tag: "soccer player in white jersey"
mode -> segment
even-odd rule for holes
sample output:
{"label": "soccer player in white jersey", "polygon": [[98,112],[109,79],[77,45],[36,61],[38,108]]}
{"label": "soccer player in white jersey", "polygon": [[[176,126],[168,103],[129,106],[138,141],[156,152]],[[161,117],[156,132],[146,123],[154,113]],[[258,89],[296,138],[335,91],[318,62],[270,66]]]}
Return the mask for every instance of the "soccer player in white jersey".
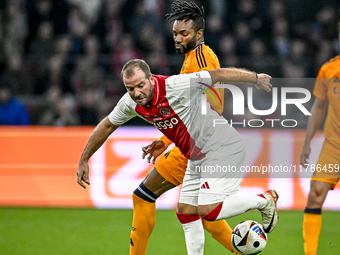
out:
{"label": "soccer player in white jersey", "polygon": [[[201,104],[203,91],[212,89],[212,85],[218,82],[231,83],[252,83],[259,89],[271,91],[270,76],[266,74],[258,74],[243,69],[229,68],[223,68],[195,73],[170,76],[152,75],[148,64],[144,60],[135,59],[126,63],[122,70],[122,78],[127,91],[110,114],[99,123],[92,133],[81,157],[77,174],[78,184],[85,188],[85,184],[89,184],[89,170],[88,161],[93,154],[119,126],[136,116],[140,117],[151,123],[172,141],[189,160],[188,167],[184,179],[177,211],[179,219],[182,215],[192,215],[191,219],[181,223],[185,233],[188,254],[203,254],[204,240],[204,231],[201,221],[201,217],[211,221],[229,218],[243,213],[251,209],[259,209],[262,215],[262,223],[266,232],[271,232],[275,227],[278,219],[276,205],[278,195],[275,191],[271,190],[258,195],[238,193],[241,181],[240,171],[245,155],[245,148],[241,137],[237,131],[229,125],[212,125],[217,120],[224,121],[223,117],[208,106],[206,114],[202,114]],[[216,175],[207,175],[205,169],[217,165],[221,167],[228,167],[233,171],[223,171]]]}

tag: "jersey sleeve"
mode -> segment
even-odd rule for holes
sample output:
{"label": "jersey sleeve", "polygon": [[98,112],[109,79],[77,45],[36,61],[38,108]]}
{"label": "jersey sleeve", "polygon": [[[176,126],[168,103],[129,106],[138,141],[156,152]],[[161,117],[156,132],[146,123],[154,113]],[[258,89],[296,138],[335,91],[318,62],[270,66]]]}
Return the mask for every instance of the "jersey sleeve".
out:
{"label": "jersey sleeve", "polygon": [[[198,69],[193,71],[196,72],[206,70],[213,70],[221,67],[218,59],[214,52],[209,48],[206,46],[197,48],[198,53],[197,51],[196,55],[197,65],[192,65]],[[213,93],[206,93],[207,95],[207,100],[213,108],[215,110],[221,114],[222,114],[224,107],[224,89],[222,88],[215,88]]]}
{"label": "jersey sleeve", "polygon": [[136,104],[131,98],[129,94],[127,92],[119,101],[108,117],[112,124],[119,126],[136,116],[139,116],[135,110]]}
{"label": "jersey sleeve", "polygon": [[216,55],[212,52],[210,53],[208,53],[204,54],[206,62],[206,68],[202,69],[205,70],[212,70],[220,68],[220,64],[218,59]]}
{"label": "jersey sleeve", "polygon": [[[207,94],[207,99],[210,104],[215,110],[221,114],[222,114],[224,106],[224,89],[222,88],[216,88],[214,89],[217,94],[213,93],[211,94]],[[206,56],[207,68],[204,70],[213,70],[221,67],[218,59],[214,53],[212,52],[209,54],[205,54]]]}
{"label": "jersey sleeve", "polygon": [[320,69],[316,79],[314,88],[313,93],[314,96],[322,100],[326,100],[328,99],[327,94],[327,80],[325,76],[325,69],[328,67],[325,65],[320,68]]}
{"label": "jersey sleeve", "polygon": [[211,87],[211,81],[212,83],[211,77],[208,71],[202,71],[197,73],[185,74],[175,75],[170,77],[166,80],[167,88],[167,98],[168,96],[179,99],[183,102],[186,101],[182,104],[189,105],[190,103],[190,99],[196,98],[202,94]]}

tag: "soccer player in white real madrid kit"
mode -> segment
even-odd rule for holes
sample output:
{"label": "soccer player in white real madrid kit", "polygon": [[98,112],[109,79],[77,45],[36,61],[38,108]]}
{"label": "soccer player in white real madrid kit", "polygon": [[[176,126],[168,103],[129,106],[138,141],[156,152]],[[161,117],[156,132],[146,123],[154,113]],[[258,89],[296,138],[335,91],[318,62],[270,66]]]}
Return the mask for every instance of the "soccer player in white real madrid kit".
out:
{"label": "soccer player in white real madrid kit", "polygon": [[[88,161],[92,155],[119,126],[136,116],[143,118],[155,126],[174,143],[189,160],[188,166],[181,191],[180,200],[177,210],[178,214],[188,214],[194,216],[186,224],[182,224],[184,229],[187,246],[188,254],[203,254],[204,240],[204,231],[200,217],[212,221],[232,217],[243,213],[251,209],[259,209],[262,214],[262,222],[266,232],[271,232],[275,227],[278,219],[276,207],[278,196],[276,192],[271,190],[259,195],[245,194],[238,194],[241,181],[239,169],[243,163],[245,155],[245,148],[241,137],[237,131],[229,125],[213,125],[214,121],[225,119],[215,111],[207,107],[207,114],[202,114],[201,103],[203,91],[211,88],[216,82],[243,83],[254,83],[258,89],[271,90],[270,76],[263,74],[257,74],[246,70],[233,68],[225,68],[195,73],[170,76],[152,75],[148,65],[142,60],[137,60],[127,62],[122,70],[122,78],[128,92],[124,95],[110,114],[95,128],[83,153],[79,163],[78,174],[78,183],[85,188],[84,182],[89,184]],[[225,171],[216,175],[211,175],[204,170],[211,166],[218,166],[223,167],[230,166],[233,171]]]}

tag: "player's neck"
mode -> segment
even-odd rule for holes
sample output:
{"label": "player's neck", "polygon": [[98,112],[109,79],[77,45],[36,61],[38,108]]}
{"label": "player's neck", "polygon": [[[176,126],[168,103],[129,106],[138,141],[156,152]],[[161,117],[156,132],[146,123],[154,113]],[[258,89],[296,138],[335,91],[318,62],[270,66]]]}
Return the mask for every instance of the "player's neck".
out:
{"label": "player's neck", "polygon": [[201,44],[204,44],[204,40],[200,40],[200,42],[197,42],[196,46],[190,51],[192,51],[196,50]]}

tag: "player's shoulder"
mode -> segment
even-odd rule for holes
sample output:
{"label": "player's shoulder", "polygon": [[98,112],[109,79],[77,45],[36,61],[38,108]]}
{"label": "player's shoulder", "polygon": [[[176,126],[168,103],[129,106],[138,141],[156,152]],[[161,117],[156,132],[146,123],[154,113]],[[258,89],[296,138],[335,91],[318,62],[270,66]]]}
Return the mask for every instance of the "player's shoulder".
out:
{"label": "player's shoulder", "polygon": [[335,62],[340,62],[340,55],[337,56],[329,60],[330,63]]}
{"label": "player's shoulder", "polygon": [[317,78],[332,78],[335,72],[338,72],[338,69],[340,65],[340,55],[333,58],[332,58],[322,65],[319,71]]}
{"label": "player's shoulder", "polygon": [[333,58],[332,58],[323,64],[321,68],[326,68],[330,66],[337,65],[339,66],[340,64],[340,55],[337,56]]}
{"label": "player's shoulder", "polygon": [[204,43],[202,43],[201,46],[204,52],[213,53],[214,55],[214,52],[209,46]]}
{"label": "player's shoulder", "polygon": [[213,50],[207,45],[203,43],[204,44],[202,44],[198,47],[201,47],[201,50],[203,54],[204,55],[209,57],[209,56],[214,58],[218,58],[217,57]]}
{"label": "player's shoulder", "polygon": [[127,91],[121,98],[117,104],[118,105],[120,106],[135,107],[137,104],[131,97]]}
{"label": "player's shoulder", "polygon": [[220,67],[219,61],[216,55],[212,49],[207,45],[205,43],[201,43],[203,44],[198,45],[195,51],[196,51],[196,59],[198,64],[200,68],[200,70],[206,70],[218,68]]}

